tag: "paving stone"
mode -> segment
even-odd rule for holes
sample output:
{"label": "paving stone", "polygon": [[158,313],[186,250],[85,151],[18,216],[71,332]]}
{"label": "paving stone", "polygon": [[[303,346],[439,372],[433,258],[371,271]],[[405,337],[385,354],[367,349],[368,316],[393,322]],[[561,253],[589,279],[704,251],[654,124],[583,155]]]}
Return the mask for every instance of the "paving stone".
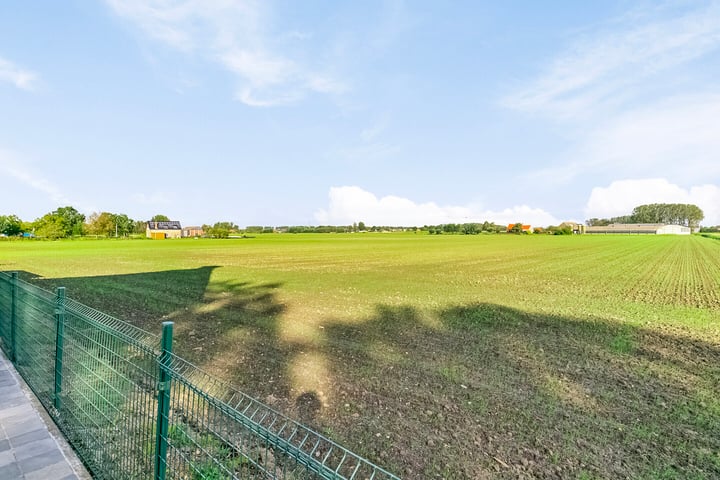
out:
{"label": "paving stone", "polygon": [[[16,459],[12,450],[6,450],[8,451],[0,452],[0,467],[2,467],[12,463],[16,463]],[[1,475],[0,478],[4,478]]]}
{"label": "paving stone", "polygon": [[31,431],[9,438],[9,442],[11,443],[14,448],[16,448],[20,446],[33,441],[51,438],[49,432],[45,429],[36,429],[38,430]]}
{"label": "paving stone", "polygon": [[44,468],[52,466],[59,469],[63,466],[67,466],[66,460],[62,453],[57,449],[52,449],[31,457],[19,460],[19,465],[22,472],[26,475]]}
{"label": "paving stone", "polygon": [[67,478],[74,474],[71,468],[63,459],[63,461],[29,472],[25,471],[25,480],[42,480],[63,478]]}
{"label": "paving stone", "polygon": [[22,474],[18,465],[14,463],[11,463],[4,466],[0,466],[0,479],[7,480],[23,480],[24,476]]}
{"label": "paving stone", "polygon": [[[91,479],[73,453],[65,446],[67,453],[63,453],[57,439],[50,433],[58,430],[36,400],[31,400],[32,395],[25,385],[16,375],[2,351],[0,351],[0,480],[83,480]],[[67,458],[73,458],[72,463]]]}
{"label": "paving stone", "polygon": [[30,442],[17,447],[13,447],[16,458],[20,461],[48,452],[55,450],[59,451],[56,442],[48,436],[47,438]]}
{"label": "paving stone", "polygon": [[22,434],[39,430],[46,430],[46,426],[34,411],[34,415],[24,419],[20,419],[14,422],[12,421],[4,422],[3,427],[8,438],[12,438]]}

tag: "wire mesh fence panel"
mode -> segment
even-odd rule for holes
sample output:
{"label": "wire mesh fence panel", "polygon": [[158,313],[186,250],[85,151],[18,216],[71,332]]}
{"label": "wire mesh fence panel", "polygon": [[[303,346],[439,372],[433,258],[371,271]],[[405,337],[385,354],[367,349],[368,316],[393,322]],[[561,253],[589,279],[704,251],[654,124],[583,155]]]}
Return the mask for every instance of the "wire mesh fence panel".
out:
{"label": "wire mesh fence panel", "polygon": [[167,478],[214,479],[285,479],[289,480],[312,479],[385,480],[397,477],[317,433],[301,425],[208,374],[174,354],[169,368],[172,379],[168,437],[168,470],[175,473]]}
{"label": "wire mesh fence panel", "polygon": [[357,480],[389,480],[397,477],[317,433],[282,415],[171,353],[172,322],[164,323],[162,347],[159,337],[65,297],[61,287],[55,295],[0,272],[0,348],[14,355],[16,368],[30,386],[96,478],[118,480],[162,479],[191,480],[245,479],[313,480],[318,479]]}
{"label": "wire mesh fence panel", "polygon": [[54,367],[53,360],[55,356],[56,326],[55,315],[55,296],[51,293],[40,289],[19,280],[16,297],[15,342],[15,367],[22,376],[44,406],[49,409],[53,403]]}
{"label": "wire mesh fence panel", "polygon": [[154,350],[103,324],[68,306],[65,320],[61,404],[58,414],[60,427],[96,476],[111,479],[134,479],[147,478],[153,467],[154,437],[154,421],[156,410],[155,380],[157,376],[156,354]]}
{"label": "wire mesh fence panel", "polygon": [[4,351],[10,353],[11,345],[11,325],[12,303],[12,288],[11,277],[4,273],[0,273],[0,347],[2,347]]}

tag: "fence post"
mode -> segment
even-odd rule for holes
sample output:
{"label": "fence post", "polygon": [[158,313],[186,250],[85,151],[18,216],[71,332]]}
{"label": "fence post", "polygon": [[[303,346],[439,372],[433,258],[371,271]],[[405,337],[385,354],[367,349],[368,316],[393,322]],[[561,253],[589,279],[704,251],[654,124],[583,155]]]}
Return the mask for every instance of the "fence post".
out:
{"label": "fence post", "polygon": [[61,401],[62,381],[63,355],[64,351],[64,334],[65,312],[65,287],[58,287],[56,295],[56,306],[55,310],[56,330],[55,366],[54,402],[54,406],[56,410],[60,411],[62,400]]}
{"label": "fence post", "polygon": [[17,311],[17,301],[18,279],[18,272],[11,272],[11,303],[10,326],[10,360],[15,363],[17,359],[16,350],[16,333]]}
{"label": "fence post", "polygon": [[155,456],[155,480],[165,480],[167,464],[168,428],[169,420],[171,378],[169,372],[171,361],[173,329],[173,322],[163,322],[162,327],[161,352],[159,358],[158,396],[157,409],[156,441]]}

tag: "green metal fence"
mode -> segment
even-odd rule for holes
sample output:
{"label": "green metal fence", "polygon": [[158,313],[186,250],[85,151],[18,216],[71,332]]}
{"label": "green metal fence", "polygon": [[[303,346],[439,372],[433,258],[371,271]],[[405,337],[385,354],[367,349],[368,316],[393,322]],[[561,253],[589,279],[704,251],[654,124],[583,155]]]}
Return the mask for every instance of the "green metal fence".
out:
{"label": "green metal fence", "polygon": [[385,480],[397,477],[315,432],[293,421],[205,372],[172,353],[172,322],[164,322],[161,336],[151,334],[66,297],[63,287],[52,293],[20,280],[15,273],[0,273],[0,345],[96,478],[107,479],[188,479],[310,479]]}

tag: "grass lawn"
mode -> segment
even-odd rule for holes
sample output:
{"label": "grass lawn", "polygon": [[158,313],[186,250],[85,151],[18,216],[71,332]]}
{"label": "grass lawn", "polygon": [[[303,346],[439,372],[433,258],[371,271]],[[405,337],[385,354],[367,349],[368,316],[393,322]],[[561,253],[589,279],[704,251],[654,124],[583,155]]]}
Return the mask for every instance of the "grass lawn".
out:
{"label": "grass lawn", "polygon": [[248,239],[148,241],[144,240],[0,241],[0,270],[20,270],[23,278],[49,289],[65,285],[70,297],[156,333],[162,320],[176,321],[176,352],[405,478],[720,478],[720,242],[713,238],[662,236],[435,236],[412,234],[262,235]]}

